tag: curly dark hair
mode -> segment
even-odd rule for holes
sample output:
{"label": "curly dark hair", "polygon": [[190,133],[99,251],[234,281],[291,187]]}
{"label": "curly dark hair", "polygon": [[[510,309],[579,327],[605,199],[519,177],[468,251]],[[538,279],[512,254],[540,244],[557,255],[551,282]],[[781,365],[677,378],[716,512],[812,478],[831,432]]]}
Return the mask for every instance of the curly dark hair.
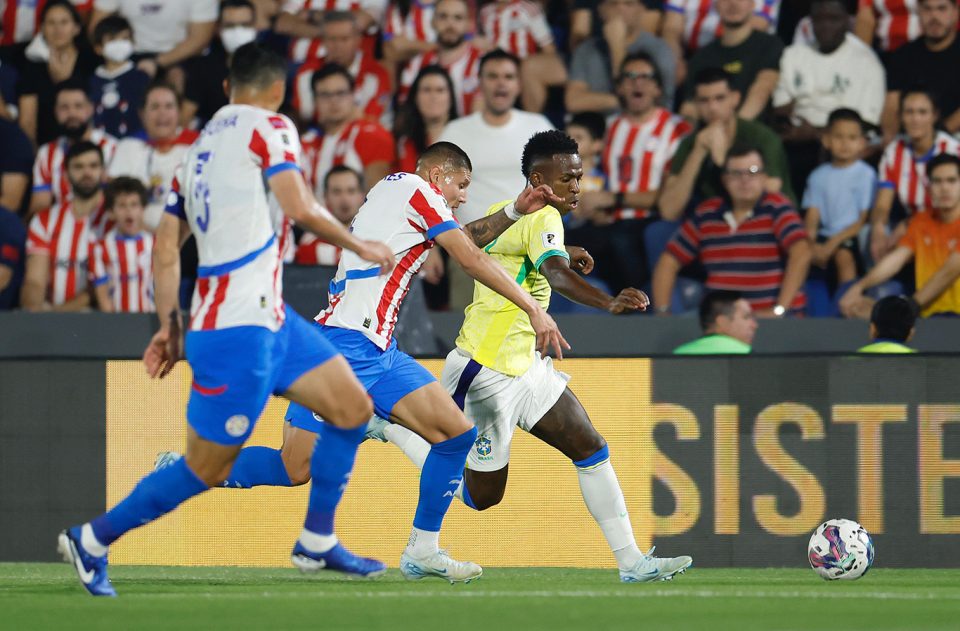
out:
{"label": "curly dark hair", "polygon": [[541,160],[551,160],[556,154],[567,155],[578,155],[578,146],[575,140],[563,131],[554,130],[539,132],[531,137],[526,144],[523,151],[521,163],[521,170],[524,177],[529,178],[534,165]]}

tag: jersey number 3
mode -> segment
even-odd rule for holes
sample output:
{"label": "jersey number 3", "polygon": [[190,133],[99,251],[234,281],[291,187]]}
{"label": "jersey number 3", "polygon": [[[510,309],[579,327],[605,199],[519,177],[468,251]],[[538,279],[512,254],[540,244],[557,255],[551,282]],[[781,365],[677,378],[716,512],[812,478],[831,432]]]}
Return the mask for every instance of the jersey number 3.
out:
{"label": "jersey number 3", "polygon": [[212,155],[210,151],[198,153],[197,158],[193,194],[194,202],[198,205],[202,204],[203,210],[202,214],[197,214],[197,225],[201,231],[205,233],[209,227],[210,217],[210,193],[209,186],[205,179],[204,167],[210,162]]}

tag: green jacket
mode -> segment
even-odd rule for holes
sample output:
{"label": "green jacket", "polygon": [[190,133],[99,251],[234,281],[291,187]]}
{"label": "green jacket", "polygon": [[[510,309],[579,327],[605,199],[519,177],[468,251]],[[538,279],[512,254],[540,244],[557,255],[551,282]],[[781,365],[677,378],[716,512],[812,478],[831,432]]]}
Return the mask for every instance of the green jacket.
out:
{"label": "green jacket", "polygon": [[720,334],[711,334],[702,337],[682,345],[673,350],[673,354],[678,355],[701,355],[724,354],[749,354],[751,351],[751,347],[743,342],[734,338]]}
{"label": "green jacket", "polygon": [[897,354],[916,353],[917,351],[899,342],[879,339],[857,350],[858,353],[893,354]]}

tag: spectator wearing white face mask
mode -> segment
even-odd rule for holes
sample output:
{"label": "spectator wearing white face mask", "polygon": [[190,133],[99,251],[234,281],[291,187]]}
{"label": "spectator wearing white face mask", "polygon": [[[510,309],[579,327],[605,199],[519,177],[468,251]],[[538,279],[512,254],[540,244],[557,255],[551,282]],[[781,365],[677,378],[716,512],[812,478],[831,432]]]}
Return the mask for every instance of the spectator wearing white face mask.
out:
{"label": "spectator wearing white face mask", "polygon": [[256,40],[258,33],[256,27],[257,16],[255,5],[249,0],[224,0],[220,6],[217,24],[217,35],[211,44],[209,55],[192,59],[184,66],[188,79],[185,86],[181,120],[199,128],[215,114],[217,110],[226,105],[228,101],[223,85],[232,55],[241,46]]}
{"label": "spectator wearing white face mask", "polygon": [[103,65],[98,66],[90,80],[88,93],[94,105],[94,126],[101,128],[112,136],[120,138],[140,132],[143,128],[138,112],[142,108],[144,95],[150,79],[146,73],[136,68],[130,59],[134,49],[132,29],[128,21],[120,15],[111,15],[98,22],[93,34],[95,51],[106,60]]}

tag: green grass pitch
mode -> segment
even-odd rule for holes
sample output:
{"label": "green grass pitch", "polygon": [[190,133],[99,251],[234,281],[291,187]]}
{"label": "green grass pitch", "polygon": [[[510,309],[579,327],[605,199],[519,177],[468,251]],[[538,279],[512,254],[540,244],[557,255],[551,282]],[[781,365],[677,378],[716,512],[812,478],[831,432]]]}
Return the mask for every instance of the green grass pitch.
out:
{"label": "green grass pitch", "polygon": [[692,569],[674,581],[640,585],[619,584],[615,571],[542,568],[488,568],[481,580],[467,585],[450,585],[439,580],[405,581],[395,569],[377,580],[351,580],[335,576],[304,576],[292,569],[140,567],[112,567],[111,574],[119,599],[93,599],[82,590],[71,567],[64,564],[0,564],[0,629],[161,629],[165,631],[184,629],[388,629],[392,631],[432,629],[501,631],[543,629],[592,631],[602,629],[651,629],[723,631],[886,630],[932,631],[960,629],[960,570],[906,570],[874,569],[859,582],[824,582],[808,569]]}

